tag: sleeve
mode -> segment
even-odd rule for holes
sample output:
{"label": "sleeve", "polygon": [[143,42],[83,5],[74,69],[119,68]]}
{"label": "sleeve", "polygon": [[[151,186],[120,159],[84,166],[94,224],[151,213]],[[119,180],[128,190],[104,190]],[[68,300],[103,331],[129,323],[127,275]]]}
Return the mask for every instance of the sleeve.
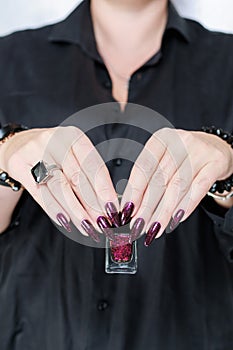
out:
{"label": "sleeve", "polygon": [[13,231],[17,231],[18,226],[19,228],[21,217],[21,209],[25,200],[27,195],[26,191],[24,191],[21,197],[16,206],[12,215],[11,221],[9,225],[6,229],[5,231],[0,234],[0,239],[8,233]]}
{"label": "sleeve", "polygon": [[230,209],[226,209],[220,206],[210,197],[206,196],[202,202],[202,206],[207,215],[210,217],[214,224],[214,232],[219,243],[220,248],[222,252],[228,261],[228,262],[233,263],[233,205]]}

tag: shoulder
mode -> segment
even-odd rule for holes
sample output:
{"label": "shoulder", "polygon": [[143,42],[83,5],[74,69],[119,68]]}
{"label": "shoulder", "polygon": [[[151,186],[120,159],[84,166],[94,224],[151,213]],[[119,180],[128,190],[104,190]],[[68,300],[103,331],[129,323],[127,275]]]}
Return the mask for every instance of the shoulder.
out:
{"label": "shoulder", "polygon": [[229,34],[221,32],[209,30],[199,23],[193,20],[185,19],[185,20],[191,40],[192,45],[193,43],[193,48],[201,48],[206,50],[206,53],[208,53],[207,50],[211,50],[211,53],[218,53],[221,55],[227,53],[233,53],[233,34]]}
{"label": "shoulder", "polygon": [[52,26],[41,27],[37,29],[33,29],[18,31],[6,36],[0,37],[0,60],[5,59],[7,54],[11,56],[12,55],[14,56],[21,55],[24,53],[28,53],[38,46],[38,49],[40,45],[45,44],[47,38],[51,30]]}

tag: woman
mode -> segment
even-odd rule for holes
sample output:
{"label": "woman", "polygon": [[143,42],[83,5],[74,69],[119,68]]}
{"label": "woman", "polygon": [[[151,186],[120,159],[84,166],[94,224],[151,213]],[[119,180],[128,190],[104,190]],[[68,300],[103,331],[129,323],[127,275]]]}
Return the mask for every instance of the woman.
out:
{"label": "woman", "polygon": [[[5,187],[1,187],[1,252],[3,320],[2,326],[7,330],[0,336],[4,349],[46,348],[51,349],[153,349],[157,347],[161,349],[229,349],[233,344],[233,316],[231,250],[233,246],[232,235],[232,197],[225,200],[206,198],[207,191],[217,180],[223,181],[231,176],[233,167],[233,154],[231,146],[220,137],[199,131],[203,125],[215,125],[232,132],[232,65],[230,57],[233,49],[231,36],[209,32],[196,23],[181,18],[166,0],[113,1],[93,0],[82,3],[64,22],[33,31],[17,33],[2,39],[0,44],[2,73],[1,106],[4,121],[27,125],[30,130],[21,130],[3,141],[0,150],[0,168],[26,188],[16,193]],[[85,134],[79,127],[53,128],[70,115],[86,107],[113,101],[119,101],[123,111],[129,101],[154,109],[163,115],[179,129],[163,128],[153,133],[150,137],[133,132],[130,128],[106,127],[101,134]],[[110,223],[118,226],[129,222],[136,237],[147,232],[138,242],[140,260],[138,273],[133,277],[105,275],[103,271],[103,250],[80,245],[58,234],[49,217],[69,234],[75,226],[85,235],[98,242],[102,231],[107,234]],[[107,138],[132,137],[145,145],[131,170],[126,160],[117,159],[107,166],[93,145]],[[119,206],[114,186],[123,174],[131,175]],[[46,168],[54,164],[50,179],[45,176]],[[166,228],[172,231],[183,221],[172,235],[162,235]],[[7,62],[12,55],[15,60],[9,68]],[[184,147],[176,147],[178,139]],[[83,191],[80,181],[87,186]]]}

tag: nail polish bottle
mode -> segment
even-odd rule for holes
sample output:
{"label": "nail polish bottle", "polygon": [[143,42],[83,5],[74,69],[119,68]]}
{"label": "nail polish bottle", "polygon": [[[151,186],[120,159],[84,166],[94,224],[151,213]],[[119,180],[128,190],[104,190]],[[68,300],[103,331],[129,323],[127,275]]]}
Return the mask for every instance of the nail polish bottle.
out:
{"label": "nail polish bottle", "polygon": [[130,242],[130,233],[126,232],[122,232],[118,229],[123,229],[123,227],[117,229],[120,231],[114,233],[114,239],[110,240],[109,238],[106,238],[105,264],[105,272],[111,274],[117,273],[120,274],[135,274],[137,270],[137,240]]}

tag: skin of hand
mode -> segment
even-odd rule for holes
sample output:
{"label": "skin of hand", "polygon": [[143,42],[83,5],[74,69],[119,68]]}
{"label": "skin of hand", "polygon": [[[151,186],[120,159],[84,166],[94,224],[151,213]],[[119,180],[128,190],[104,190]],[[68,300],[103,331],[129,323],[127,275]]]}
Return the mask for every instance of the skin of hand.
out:
{"label": "skin of hand", "polygon": [[[5,170],[11,177],[20,182],[54,222],[61,226],[61,220],[57,217],[58,212],[67,229],[70,221],[86,236],[89,232],[91,228],[81,224],[87,220],[97,230],[101,231],[97,223],[97,217],[106,217],[106,203],[111,203],[118,212],[119,208],[118,199],[109,174],[108,170],[99,154],[87,136],[79,129],[72,126],[62,127],[38,129],[27,130],[16,134],[1,146],[0,151],[0,168]],[[45,161],[48,165],[55,164],[59,166],[62,170],[53,170],[53,176],[44,184],[37,184],[31,173],[31,169],[41,160]]]}
{"label": "skin of hand", "polygon": [[[145,220],[145,231],[152,230],[156,238],[160,237],[173,218],[180,222],[188,218],[206,194],[214,182],[228,178],[233,173],[233,153],[231,148],[227,143],[216,136],[200,132],[196,132],[165,128],[154,133],[148,141],[133,166],[129,180],[122,198],[121,204],[122,208],[127,207],[127,203],[133,203],[133,208],[131,224],[132,228],[134,223],[141,218]],[[232,200],[229,200],[228,204],[229,208],[233,205]]]}

